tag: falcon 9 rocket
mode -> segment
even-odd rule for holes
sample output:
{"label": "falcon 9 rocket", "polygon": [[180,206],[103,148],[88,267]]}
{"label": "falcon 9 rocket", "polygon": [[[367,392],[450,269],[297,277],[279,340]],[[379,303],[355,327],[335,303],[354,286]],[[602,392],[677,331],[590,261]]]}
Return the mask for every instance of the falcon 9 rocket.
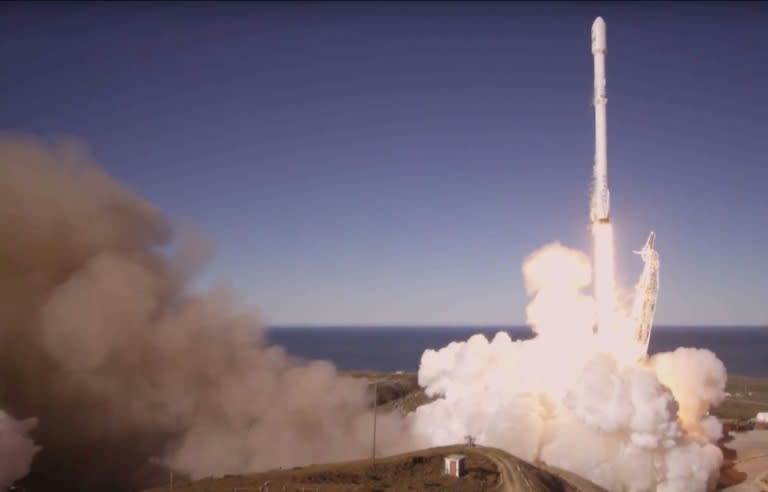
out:
{"label": "falcon 9 rocket", "polygon": [[592,222],[610,223],[610,196],[607,181],[607,116],[606,107],[607,101],[606,88],[605,58],[607,50],[606,25],[602,18],[598,16],[593,23],[591,31],[591,46],[594,63],[594,97],[593,102],[595,113],[595,138],[594,179],[590,210],[590,217]]}

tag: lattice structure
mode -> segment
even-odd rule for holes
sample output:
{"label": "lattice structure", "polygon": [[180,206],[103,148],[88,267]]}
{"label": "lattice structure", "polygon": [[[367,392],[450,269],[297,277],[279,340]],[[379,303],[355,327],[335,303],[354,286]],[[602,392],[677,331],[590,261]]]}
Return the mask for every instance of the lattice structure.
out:
{"label": "lattice structure", "polygon": [[642,349],[641,357],[647,356],[655,311],[659,285],[659,259],[658,254],[654,248],[655,233],[651,232],[643,248],[635,253],[640,255],[644,263],[644,267],[636,287],[632,318],[635,328],[633,339]]}

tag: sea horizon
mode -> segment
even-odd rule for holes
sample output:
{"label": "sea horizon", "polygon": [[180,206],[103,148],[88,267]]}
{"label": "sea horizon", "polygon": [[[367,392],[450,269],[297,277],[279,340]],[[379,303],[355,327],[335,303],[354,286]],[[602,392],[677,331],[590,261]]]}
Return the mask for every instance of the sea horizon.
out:
{"label": "sea horizon", "polygon": [[[452,342],[461,342],[476,334],[481,334],[490,340],[498,332],[505,331],[515,340],[533,339],[534,333],[529,326],[478,325],[474,326],[404,325],[313,325],[291,325],[266,327],[266,338],[270,344],[282,346],[289,354],[308,360],[329,360],[340,370],[416,371],[419,367],[422,354],[429,349],[438,350]],[[725,366],[728,372],[757,377],[768,377],[768,359],[765,355],[764,347],[768,346],[768,329],[763,326],[729,326],[725,325],[695,326],[670,325],[654,327],[649,344],[649,354],[673,351],[681,347],[707,349],[715,353]]]}
{"label": "sea horizon", "polygon": [[[365,324],[345,323],[341,324],[323,323],[297,323],[283,324],[266,324],[266,330],[301,329],[331,329],[335,330],[356,329],[427,329],[464,330],[474,328],[483,330],[494,329],[510,329],[519,330],[526,329],[533,330],[530,325],[476,324],[379,324],[371,323]],[[731,329],[768,329],[768,325],[732,324],[715,324],[709,325],[687,324],[654,325],[653,330],[696,329],[704,330]]]}

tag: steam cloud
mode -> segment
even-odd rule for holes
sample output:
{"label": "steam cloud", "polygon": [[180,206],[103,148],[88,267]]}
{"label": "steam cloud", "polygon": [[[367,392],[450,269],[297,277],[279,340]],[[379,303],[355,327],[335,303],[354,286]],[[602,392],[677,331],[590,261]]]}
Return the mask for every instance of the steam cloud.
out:
{"label": "steam cloud", "polygon": [[627,357],[619,333],[593,334],[594,318],[593,299],[580,291],[590,283],[590,267],[587,256],[556,243],[546,246],[525,260],[523,270],[528,290],[534,296],[526,312],[537,337],[524,341],[512,341],[504,331],[497,334],[491,341],[480,335],[423,354],[418,379],[429,395],[443,397],[416,410],[414,428],[433,446],[458,442],[467,434],[475,436],[481,444],[499,447],[529,461],[541,461],[579,474],[612,491],[704,491],[715,487],[723,454],[714,443],[723,431],[717,419],[706,415],[710,407],[723,401],[726,376],[724,365],[708,350],[682,348],[639,362]]}
{"label": "steam cloud", "polygon": [[[149,204],[117,183],[95,164],[81,144],[70,140],[45,141],[5,134],[0,137],[0,406],[15,416],[39,418],[33,437],[43,448],[33,463],[31,478],[37,486],[69,484],[76,490],[127,490],[147,483],[154,459],[194,477],[247,472],[282,466],[356,458],[369,452],[371,419],[365,383],[339,377],[330,363],[296,361],[279,348],[265,345],[264,331],[254,316],[223,289],[192,295],[184,287],[211,255],[210,244],[192,235],[174,240],[169,222]],[[26,473],[37,447],[25,436],[30,426],[0,413],[0,488]],[[379,420],[380,452],[386,453],[409,447],[398,418],[381,416]],[[160,247],[173,246],[173,255],[161,254]]]}

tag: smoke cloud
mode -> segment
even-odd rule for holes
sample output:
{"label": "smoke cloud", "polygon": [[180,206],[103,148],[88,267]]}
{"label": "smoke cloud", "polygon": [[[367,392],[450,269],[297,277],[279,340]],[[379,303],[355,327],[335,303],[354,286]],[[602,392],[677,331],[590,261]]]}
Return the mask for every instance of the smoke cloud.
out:
{"label": "smoke cloud", "polygon": [[[210,241],[191,230],[176,231],[158,210],[107,175],[76,140],[46,141],[4,134],[0,138],[0,410],[0,489],[30,471],[27,483],[43,490],[68,484],[73,490],[130,490],[151,482],[161,463],[194,478],[257,471],[275,467],[358,458],[370,452],[371,402],[365,382],[341,377],[330,363],[301,361],[268,344],[256,315],[224,288],[191,294],[187,286],[213,253]],[[526,313],[537,337],[515,342],[503,331],[490,340],[480,335],[423,354],[418,380],[430,396],[442,396],[404,420],[394,415],[379,415],[378,453],[392,453],[429,445],[454,444],[470,433],[482,444],[497,446],[530,461],[542,461],[582,475],[611,490],[703,491],[712,489],[723,456],[713,443],[722,431],[707,410],[724,399],[725,367],[710,351],[684,348],[640,361],[626,357],[620,333],[593,334],[595,301],[581,291],[590,284],[591,266],[585,254],[552,243],[526,259],[523,270],[531,301]]]}
{"label": "smoke cloud", "polygon": [[713,442],[721,436],[720,422],[707,415],[709,408],[723,401],[726,376],[724,365],[708,350],[684,348],[638,361],[619,328],[615,333],[593,333],[595,308],[592,298],[581,291],[590,284],[591,270],[587,255],[555,243],[544,247],[525,260],[523,271],[531,300],[527,310],[528,320],[537,336],[527,341],[513,341],[502,331],[489,340],[480,335],[423,354],[418,379],[429,395],[442,397],[416,410],[413,428],[433,446],[460,442],[467,434],[475,436],[480,444],[499,447],[531,462],[542,462],[577,473],[612,491],[702,491],[714,489],[723,455]]}
{"label": "smoke cloud", "polygon": [[[0,148],[0,406],[16,417],[40,419],[32,435],[42,449],[33,464],[29,482],[42,488],[67,484],[78,490],[127,490],[146,484],[153,471],[152,462],[162,462],[194,478],[361,457],[370,451],[370,400],[365,383],[340,377],[330,363],[298,361],[280,349],[266,344],[263,328],[252,311],[240,305],[225,288],[191,294],[185,286],[211,255],[211,243],[191,233],[174,236],[170,223],[158,210],[104,173],[80,143],[70,140],[45,141],[13,135],[1,135]],[[26,436],[30,426],[0,413],[0,487],[26,472],[37,447]],[[379,452],[386,453],[410,447],[399,418],[379,416]]]}
{"label": "smoke cloud", "polygon": [[34,427],[36,422],[33,418],[25,421],[19,421],[14,419],[0,409],[0,491],[5,491],[17,480],[28,473],[34,456],[39,449],[28,436],[28,431]]}

